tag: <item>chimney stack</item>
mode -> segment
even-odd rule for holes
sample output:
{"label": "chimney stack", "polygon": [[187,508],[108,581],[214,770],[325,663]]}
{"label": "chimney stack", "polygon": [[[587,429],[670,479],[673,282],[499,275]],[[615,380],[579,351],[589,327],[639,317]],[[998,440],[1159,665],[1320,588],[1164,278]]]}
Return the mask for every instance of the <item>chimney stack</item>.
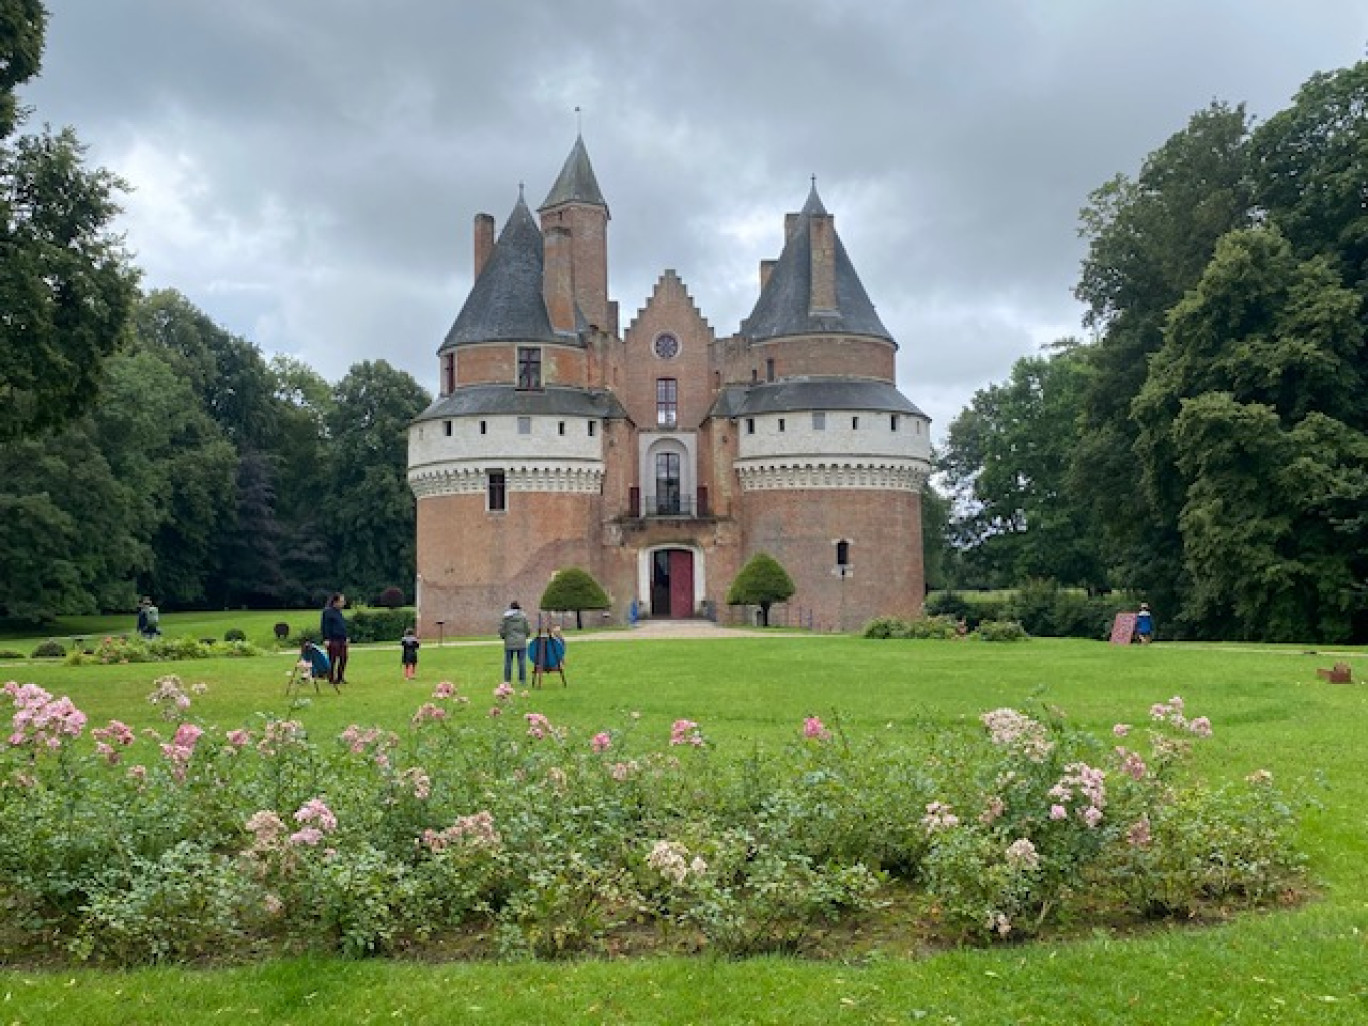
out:
{"label": "chimney stack", "polygon": [[493,250],[495,239],[495,219],[487,213],[480,213],[475,216],[474,223],[474,253],[473,280],[478,280]]}
{"label": "chimney stack", "polygon": [[766,288],[771,278],[774,269],[777,263],[776,259],[762,259],[760,263],[760,289],[762,293]]}
{"label": "chimney stack", "polygon": [[809,313],[836,312],[838,308],[836,292],[835,253],[835,235],[833,219],[830,214],[811,215],[810,222],[811,277]]}
{"label": "chimney stack", "polygon": [[569,228],[554,226],[544,231],[544,298],[553,329],[558,332],[574,332],[576,326],[574,312],[575,308],[572,254],[572,237]]}

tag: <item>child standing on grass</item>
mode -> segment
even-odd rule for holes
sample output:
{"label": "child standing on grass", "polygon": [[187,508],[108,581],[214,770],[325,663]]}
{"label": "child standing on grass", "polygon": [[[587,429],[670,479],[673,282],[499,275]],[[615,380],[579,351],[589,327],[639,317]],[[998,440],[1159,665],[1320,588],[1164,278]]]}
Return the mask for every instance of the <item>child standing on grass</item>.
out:
{"label": "child standing on grass", "polygon": [[401,660],[405,679],[415,679],[420,641],[416,636],[414,628],[410,627],[406,629],[401,641]]}

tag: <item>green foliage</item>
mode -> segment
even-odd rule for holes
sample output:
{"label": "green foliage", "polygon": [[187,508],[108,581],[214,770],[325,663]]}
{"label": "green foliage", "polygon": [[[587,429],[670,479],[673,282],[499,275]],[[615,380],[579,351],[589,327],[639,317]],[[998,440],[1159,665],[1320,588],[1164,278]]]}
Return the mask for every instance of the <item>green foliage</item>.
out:
{"label": "green foliage", "polygon": [[373,596],[395,579],[411,579],[415,572],[416,513],[414,496],[407,483],[408,425],[429,404],[431,397],[412,376],[381,360],[356,364],[336,386],[334,407],[327,414],[329,480],[322,513],[327,536],[334,541],[333,568],[345,591]]}
{"label": "green foliage", "polygon": [[868,622],[862,632],[863,637],[873,639],[949,640],[960,636],[958,617],[943,615],[932,615],[910,620],[893,617],[877,618]]}
{"label": "green foliage", "polygon": [[[412,609],[366,609],[357,609],[347,620],[349,640],[360,643],[399,640],[406,629],[416,625],[416,620]],[[302,633],[296,640],[305,640]]]}
{"label": "green foliage", "polygon": [[769,609],[773,603],[786,601],[794,594],[795,586],[785,569],[769,554],[761,552],[754,555],[742,568],[727,591],[726,602],[731,605],[752,604],[761,607],[763,624],[768,626]]}
{"label": "green foliage", "polygon": [[387,608],[393,609],[404,605],[404,594],[401,588],[392,586],[386,588],[378,597],[376,601],[376,605]]}
{"label": "green foliage", "polygon": [[41,643],[35,647],[31,654],[32,658],[65,658],[67,651],[65,646],[54,640],[48,640]]}
{"label": "green foliage", "polygon": [[1026,640],[1029,636],[1022,625],[1015,621],[985,620],[978,625],[972,636],[978,640],[989,642],[1010,642]]}
{"label": "green foliage", "polygon": [[240,639],[227,639],[223,642],[203,641],[188,637],[161,637],[151,640],[122,636],[105,636],[91,648],[74,647],[66,657],[66,665],[75,666],[98,664],[123,664],[206,659],[217,657],[250,657],[265,654],[262,650]]}
{"label": "green foliage", "polygon": [[611,602],[606,592],[590,573],[578,567],[568,567],[555,572],[540,599],[540,608],[550,611],[576,611],[606,609],[610,607]]}
{"label": "green foliage", "polygon": [[1117,612],[1136,609],[1136,603],[1127,596],[1115,593],[1105,596],[1090,596],[1076,590],[1061,588],[1057,581],[1037,579],[1025,582],[993,616],[984,618],[1017,621],[1028,634],[1038,637],[1074,637],[1101,640],[1109,637],[1112,623]]}
{"label": "green foliage", "polygon": [[239,628],[229,628],[224,635],[224,640],[228,642],[241,641],[246,641],[247,637],[244,631]]}
{"label": "green foliage", "polygon": [[1008,585],[1031,576],[1051,576],[1072,585],[1089,586],[1106,583],[1096,538],[1088,529],[1080,507],[1066,500],[1067,475],[1075,443],[1075,427],[1091,371],[1082,349],[1074,344],[1047,357],[1026,357],[1015,362],[1008,383],[979,390],[950,426],[947,442],[936,463],[950,490],[950,536],[959,561],[977,578]]}
{"label": "green foliage", "polygon": [[24,659],[24,653],[17,650],[0,648],[0,659],[10,660],[11,659]]}
{"label": "green foliage", "polygon": [[[136,294],[136,274],[129,266],[118,235],[110,229],[119,209],[113,197],[124,185],[108,171],[84,167],[84,150],[72,130],[6,139],[2,135],[13,123],[13,94],[0,82],[0,255],[0,367],[0,442],[8,443],[58,428],[89,410],[97,398],[105,359],[119,347]],[[5,80],[34,66],[31,45],[40,45],[42,18],[29,12],[4,12],[18,17],[12,27],[20,30],[18,67],[4,67],[12,52],[10,35],[0,44],[0,74]],[[25,31],[37,29],[37,39],[24,43]]]}

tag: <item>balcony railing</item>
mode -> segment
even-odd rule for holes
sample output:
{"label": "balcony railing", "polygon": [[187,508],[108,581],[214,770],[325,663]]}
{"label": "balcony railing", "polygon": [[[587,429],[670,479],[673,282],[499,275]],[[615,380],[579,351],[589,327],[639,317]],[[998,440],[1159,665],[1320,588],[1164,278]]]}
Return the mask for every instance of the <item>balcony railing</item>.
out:
{"label": "balcony railing", "polygon": [[648,517],[693,517],[696,512],[696,504],[692,496],[672,495],[645,495],[643,499],[644,515]]}
{"label": "balcony railing", "polygon": [[629,488],[627,514],[634,518],[706,518],[712,516],[708,498],[708,488],[700,486],[695,496],[675,493],[642,495],[636,486]]}

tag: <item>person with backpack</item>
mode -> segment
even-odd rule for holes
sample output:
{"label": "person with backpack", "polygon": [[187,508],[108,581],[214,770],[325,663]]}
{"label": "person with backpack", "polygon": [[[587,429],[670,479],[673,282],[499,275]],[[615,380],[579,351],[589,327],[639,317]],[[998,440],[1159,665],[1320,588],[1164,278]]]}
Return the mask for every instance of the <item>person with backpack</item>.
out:
{"label": "person with backpack", "polygon": [[139,635],[146,640],[151,640],[160,636],[159,623],[159,611],[157,607],[148,596],[143,596],[139,606],[137,628]]}

